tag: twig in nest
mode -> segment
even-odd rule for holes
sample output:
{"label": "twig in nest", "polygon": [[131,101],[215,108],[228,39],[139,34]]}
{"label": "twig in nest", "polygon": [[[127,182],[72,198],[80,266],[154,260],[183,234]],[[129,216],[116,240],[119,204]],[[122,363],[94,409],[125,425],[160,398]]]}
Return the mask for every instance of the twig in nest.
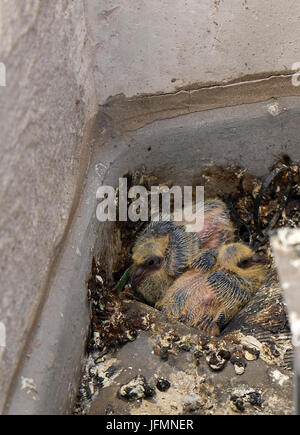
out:
{"label": "twig in nest", "polygon": [[[285,165],[280,165],[272,170],[270,174],[266,177],[262,184],[260,191],[255,199],[254,206],[254,213],[253,215],[255,227],[258,234],[263,236],[267,234],[271,230],[272,230],[280,218],[284,209],[289,195],[290,189],[291,171],[289,167]],[[278,209],[270,221],[267,227],[263,230],[259,222],[259,209],[263,198],[267,190],[279,173],[283,172],[287,170],[287,179],[286,188],[281,197]]]}

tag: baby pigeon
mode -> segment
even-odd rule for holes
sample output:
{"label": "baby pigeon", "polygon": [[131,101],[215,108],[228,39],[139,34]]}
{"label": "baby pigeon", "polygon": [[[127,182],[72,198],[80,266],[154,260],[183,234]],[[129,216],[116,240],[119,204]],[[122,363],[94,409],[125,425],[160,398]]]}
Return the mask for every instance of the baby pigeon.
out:
{"label": "baby pigeon", "polygon": [[193,259],[200,251],[200,242],[195,232],[186,232],[184,226],[178,226],[172,222],[167,221],[165,222],[154,222],[150,223],[138,238],[133,250],[133,254],[134,268],[131,275],[131,283],[135,291],[149,304],[153,306],[162,298],[166,290],[180,274],[186,271]]}
{"label": "baby pigeon", "polygon": [[226,242],[233,241],[234,231],[227,212],[226,207],[222,201],[216,200],[211,200],[204,203],[204,224],[199,226],[195,225],[191,227],[194,231],[186,231],[188,224],[184,222],[161,221],[157,222],[151,222],[146,228],[138,237],[133,249],[133,271],[131,277],[131,283],[134,290],[143,298],[145,302],[153,306],[158,303],[165,294],[166,290],[172,285],[175,279],[190,268],[193,259],[200,253],[202,249],[215,248]]}
{"label": "baby pigeon", "polygon": [[[231,242],[234,240],[234,229],[229,217],[229,213],[225,204],[220,200],[215,199],[211,200],[204,201],[204,223],[199,218],[199,224],[188,224],[187,222],[183,222],[187,228],[196,232],[201,242],[202,249],[215,248],[223,244]],[[195,205],[192,211],[195,212]]]}
{"label": "baby pigeon", "polygon": [[242,243],[232,243],[222,246],[218,249],[212,248],[201,253],[192,263],[193,268],[180,276],[167,291],[164,297],[157,306],[171,319],[180,321],[214,336],[219,335],[221,330],[238,312],[249,300],[265,279],[265,258],[256,254],[247,246]]}

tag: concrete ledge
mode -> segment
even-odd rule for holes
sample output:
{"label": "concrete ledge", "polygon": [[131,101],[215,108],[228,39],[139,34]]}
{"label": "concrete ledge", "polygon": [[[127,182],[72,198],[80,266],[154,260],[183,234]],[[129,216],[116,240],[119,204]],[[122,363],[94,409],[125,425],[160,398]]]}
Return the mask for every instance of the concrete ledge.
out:
{"label": "concrete ledge", "polygon": [[234,161],[260,175],[266,173],[275,156],[280,152],[289,153],[293,159],[300,160],[299,138],[300,134],[299,118],[300,114],[300,98],[283,98],[278,101],[279,107],[285,108],[276,116],[272,116],[268,108],[274,101],[218,109],[181,116],[172,119],[157,121],[123,137],[115,137],[104,144],[99,141],[103,127],[101,116],[94,132],[95,152],[82,198],[73,220],[73,225],[67,238],[64,250],[52,279],[48,297],[29,347],[23,357],[23,364],[15,380],[15,385],[6,408],[7,414],[63,414],[71,411],[80,376],[81,360],[83,355],[89,320],[86,294],[85,281],[89,273],[92,255],[101,253],[107,264],[108,272],[112,270],[115,253],[118,248],[118,237],[113,234],[112,225],[100,224],[96,219],[96,190],[101,184],[117,185],[119,177],[127,172],[143,167],[154,172],[161,182],[170,179],[179,184],[195,183],[197,174],[213,159],[218,165]]}
{"label": "concrete ledge", "polygon": [[278,98],[286,96],[300,96],[300,86],[297,87],[292,84],[292,73],[288,73],[275,75],[270,73],[266,78],[264,73],[260,78],[248,76],[237,81],[231,82],[227,84],[222,83],[210,85],[204,85],[200,86],[196,84],[185,89],[181,89],[176,92],[167,94],[145,95],[132,98],[127,98],[123,95],[119,95],[108,99],[106,103],[101,107],[101,111],[113,121],[114,128],[119,131],[130,131],[139,128],[156,120],[174,117],[185,114],[208,110],[217,108],[233,106],[263,101],[273,98]]}

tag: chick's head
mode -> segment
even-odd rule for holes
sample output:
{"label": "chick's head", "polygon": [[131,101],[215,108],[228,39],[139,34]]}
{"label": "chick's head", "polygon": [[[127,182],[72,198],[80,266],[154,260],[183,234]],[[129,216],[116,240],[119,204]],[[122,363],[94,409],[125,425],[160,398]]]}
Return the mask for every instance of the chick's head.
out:
{"label": "chick's head", "polygon": [[248,246],[242,243],[233,243],[222,246],[219,250],[218,254],[217,267],[222,268],[235,273],[249,282],[254,290],[261,285],[266,278],[266,267],[267,259],[264,257],[256,253]]}
{"label": "chick's head", "polygon": [[177,226],[171,222],[156,222],[148,224],[148,226],[137,239],[133,249],[133,253],[132,257],[134,265],[133,271],[131,277],[131,282],[134,289],[145,301],[151,305],[155,305],[158,300],[163,296],[166,290],[173,282],[176,277],[186,270],[192,259],[199,250],[199,241],[195,233],[186,232],[183,226]]}

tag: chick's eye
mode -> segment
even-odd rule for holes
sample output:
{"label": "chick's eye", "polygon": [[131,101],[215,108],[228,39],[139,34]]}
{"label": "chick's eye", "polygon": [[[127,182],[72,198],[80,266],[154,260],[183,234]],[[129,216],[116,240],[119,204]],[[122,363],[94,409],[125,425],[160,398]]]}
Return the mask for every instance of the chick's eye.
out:
{"label": "chick's eye", "polygon": [[251,264],[251,258],[247,258],[249,259],[245,259],[241,260],[238,264],[238,267],[242,268],[246,268],[250,266],[251,266],[252,262]]}
{"label": "chick's eye", "polygon": [[152,257],[154,258],[149,259],[147,263],[147,266],[150,267],[159,267],[161,264],[161,258],[157,257]]}

